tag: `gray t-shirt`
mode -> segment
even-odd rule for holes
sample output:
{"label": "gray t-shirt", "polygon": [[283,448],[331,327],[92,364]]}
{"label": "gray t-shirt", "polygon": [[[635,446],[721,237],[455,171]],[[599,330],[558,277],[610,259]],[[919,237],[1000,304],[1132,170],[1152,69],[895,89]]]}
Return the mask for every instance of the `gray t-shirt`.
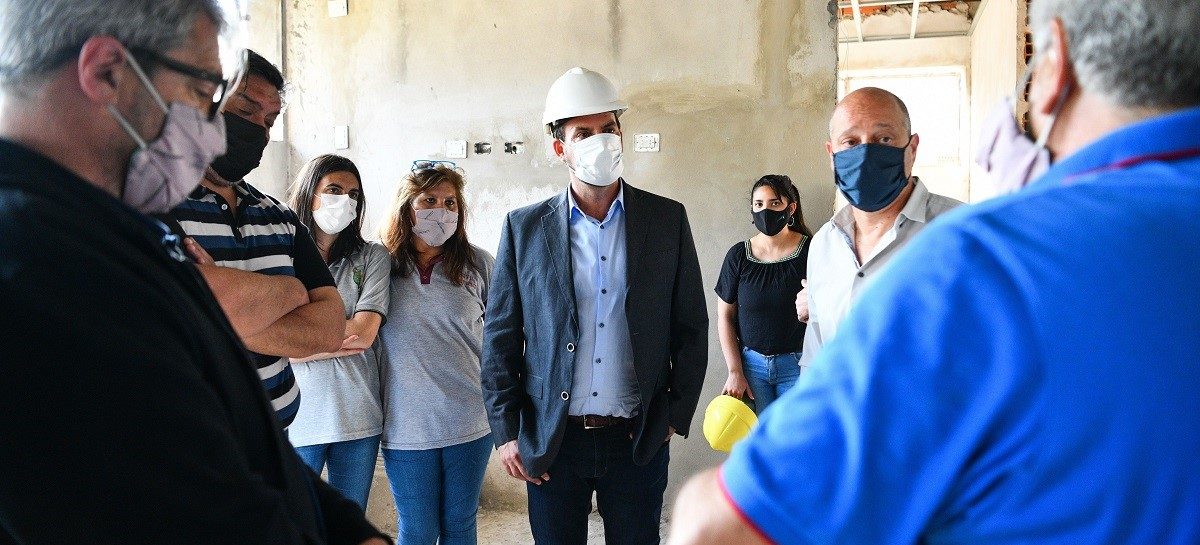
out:
{"label": "gray t-shirt", "polygon": [[480,365],[482,345],[484,311],[494,258],[482,249],[472,246],[483,274],[466,267],[463,286],[455,286],[445,275],[442,263],[435,264],[426,279],[419,270],[412,270],[408,277],[392,276],[391,301],[388,321],[381,329],[382,349],[386,355],[383,375],[385,424],[382,442],[384,449],[421,450],[442,448],[472,441],[488,435],[490,431],[482,395]]}
{"label": "gray t-shirt", "polygon": [[[379,348],[380,336],[363,354],[292,364],[296,380],[304,394],[298,413],[289,430],[289,439],[294,446],[305,446],[361,439],[380,434],[383,428],[383,419],[380,376],[383,355]],[[376,312],[387,318],[389,309],[390,257],[384,246],[369,241],[363,248],[331,265],[330,270],[335,280],[349,319],[357,312]]]}

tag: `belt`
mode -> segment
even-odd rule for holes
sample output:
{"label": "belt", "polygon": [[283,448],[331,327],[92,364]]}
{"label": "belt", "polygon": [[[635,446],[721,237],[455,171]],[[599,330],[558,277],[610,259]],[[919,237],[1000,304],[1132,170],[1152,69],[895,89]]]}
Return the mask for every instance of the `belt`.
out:
{"label": "belt", "polygon": [[584,415],[580,416],[574,415],[569,415],[567,419],[568,423],[581,426],[585,429],[593,429],[609,427],[619,425],[628,425],[632,419],[624,417],[593,415]]}

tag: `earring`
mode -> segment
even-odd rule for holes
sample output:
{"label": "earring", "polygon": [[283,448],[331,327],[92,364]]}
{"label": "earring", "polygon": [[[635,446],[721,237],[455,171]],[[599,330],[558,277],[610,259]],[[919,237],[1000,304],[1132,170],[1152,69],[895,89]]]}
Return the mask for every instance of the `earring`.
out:
{"label": "earring", "polygon": [[795,216],[793,216],[795,215],[789,216],[787,223],[789,227],[795,226],[796,222]]}

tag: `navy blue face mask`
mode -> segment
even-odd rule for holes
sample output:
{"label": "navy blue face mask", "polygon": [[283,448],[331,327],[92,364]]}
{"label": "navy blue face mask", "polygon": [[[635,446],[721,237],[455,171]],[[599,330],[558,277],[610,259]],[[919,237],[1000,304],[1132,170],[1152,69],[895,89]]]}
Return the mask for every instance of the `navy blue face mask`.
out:
{"label": "navy blue face mask", "polygon": [[882,209],[893,203],[908,183],[908,178],[904,172],[904,156],[908,143],[903,147],[896,147],[883,144],[864,143],[833,154],[836,185],[852,206],[867,212],[874,212]]}

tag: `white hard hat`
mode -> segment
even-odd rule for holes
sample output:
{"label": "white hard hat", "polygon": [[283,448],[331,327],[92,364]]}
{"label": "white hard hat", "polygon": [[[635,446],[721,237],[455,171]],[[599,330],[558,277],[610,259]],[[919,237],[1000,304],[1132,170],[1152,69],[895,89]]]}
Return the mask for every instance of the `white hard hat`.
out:
{"label": "white hard hat", "polygon": [[547,97],[543,120],[547,133],[551,133],[551,125],[556,121],[576,117],[612,111],[616,111],[618,116],[627,109],[628,105],[619,99],[616,87],[602,74],[580,67],[573,67],[557,79],[550,88]]}

